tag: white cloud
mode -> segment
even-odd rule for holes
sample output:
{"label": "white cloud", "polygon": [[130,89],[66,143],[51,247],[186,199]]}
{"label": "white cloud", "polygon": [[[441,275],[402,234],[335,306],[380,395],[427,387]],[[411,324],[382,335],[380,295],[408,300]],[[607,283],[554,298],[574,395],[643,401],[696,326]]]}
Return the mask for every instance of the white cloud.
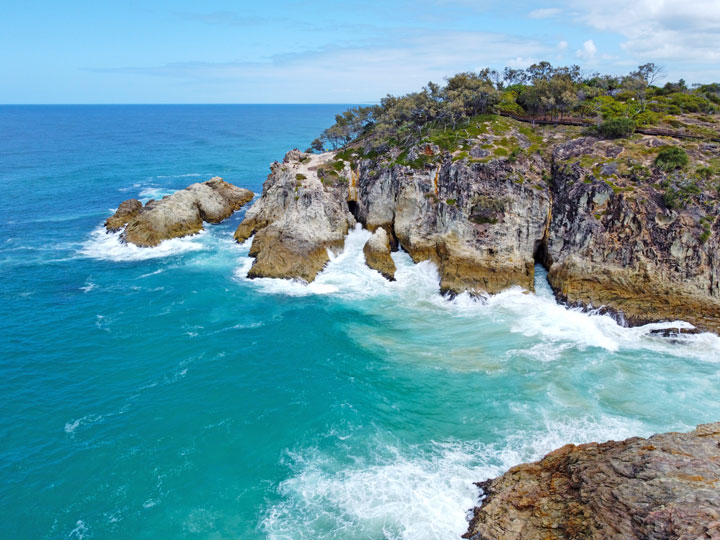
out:
{"label": "white cloud", "polygon": [[316,51],[298,51],[292,54],[279,55],[260,61],[174,63],[158,66],[133,67],[95,70],[99,72],[150,76],[174,79],[184,88],[191,87],[196,95],[211,95],[218,102],[240,102],[257,101],[257,96],[262,96],[265,102],[284,102],[290,97],[295,102],[362,102],[375,101],[387,93],[400,94],[417,90],[430,80],[441,83],[445,77],[461,71],[473,70],[478,66],[504,66],[508,55],[513,55],[510,65],[525,67],[535,62],[536,55],[542,57],[553,50],[553,46],[528,38],[482,32],[454,32],[442,31],[430,33],[420,31],[404,35],[400,42],[370,45],[362,44],[351,47],[339,47],[333,44]]}
{"label": "white cloud", "polygon": [[559,50],[563,50],[567,49],[568,45],[568,42],[564,40],[563,40],[558,43],[557,47]]}
{"label": "white cloud", "polygon": [[507,60],[506,65],[511,68],[518,69],[524,69],[528,67],[533,64],[538,63],[538,60],[534,58],[526,58],[518,56],[514,58]]}
{"label": "white cloud", "polygon": [[544,19],[554,17],[558,15],[563,11],[557,8],[543,8],[541,9],[537,9],[530,12],[528,16],[533,19]]}
{"label": "white cloud", "polygon": [[720,62],[720,0],[637,0],[631,3],[624,0],[575,0],[572,5],[580,12],[577,19],[597,29],[621,34],[627,40],[622,43],[623,50],[639,59],[648,61],[679,60],[685,62]]}
{"label": "white cloud", "polygon": [[592,39],[584,41],[582,49],[576,50],[576,56],[584,60],[588,61],[594,59],[597,53],[597,48]]}

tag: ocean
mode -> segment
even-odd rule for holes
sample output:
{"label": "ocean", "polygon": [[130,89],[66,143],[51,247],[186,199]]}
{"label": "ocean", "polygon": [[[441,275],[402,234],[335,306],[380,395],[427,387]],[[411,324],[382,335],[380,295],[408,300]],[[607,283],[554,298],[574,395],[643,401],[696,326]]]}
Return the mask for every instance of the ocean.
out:
{"label": "ocean", "polygon": [[393,284],[363,265],[362,246],[370,234],[358,228],[349,233],[345,247],[310,286],[286,280],[247,280],[249,242],[239,245],[231,239],[244,211],[198,235],[143,249],[125,245],[101,223],[128,197],[148,201],[216,175],[259,194],[270,165],[293,147],[304,149],[346,106],[0,106],[0,278],[0,491],[1,537],[17,539],[457,539],[467,528],[467,512],[478,500],[477,483],[565,444],[643,436],[720,420],[720,339],[709,333],[667,340],[650,332],[667,324],[625,329],[609,317],[566,308],[556,303],[539,266],[534,295],[515,288],[481,301],[462,295],[451,300],[440,296],[436,269],[428,261],[415,265],[403,251],[393,255],[399,271]]}

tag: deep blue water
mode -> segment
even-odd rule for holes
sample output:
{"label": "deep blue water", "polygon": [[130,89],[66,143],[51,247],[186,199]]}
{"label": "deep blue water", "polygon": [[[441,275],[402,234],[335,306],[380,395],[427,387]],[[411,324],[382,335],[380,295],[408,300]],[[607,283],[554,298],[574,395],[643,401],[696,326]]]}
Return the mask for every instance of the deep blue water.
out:
{"label": "deep blue water", "polygon": [[623,329],[607,317],[567,310],[554,302],[539,268],[536,296],[512,289],[483,303],[461,296],[451,302],[439,296],[436,271],[429,263],[414,265],[404,253],[397,253],[398,281],[391,284],[362,265],[361,248],[368,232],[351,231],[345,249],[310,287],[282,280],[246,280],[248,246],[231,241],[243,212],[193,238],[170,241],[150,250],[126,246],[100,228],[105,218],[127,197],[154,198],[216,175],[259,193],[270,163],[295,146],[304,149],[344,106],[96,106],[0,107],[0,282],[0,509],[3,538],[410,539],[455,539],[466,527],[465,514],[478,497],[473,483],[566,443],[643,435],[720,419],[720,339],[707,333],[678,343],[650,336],[649,328]]}

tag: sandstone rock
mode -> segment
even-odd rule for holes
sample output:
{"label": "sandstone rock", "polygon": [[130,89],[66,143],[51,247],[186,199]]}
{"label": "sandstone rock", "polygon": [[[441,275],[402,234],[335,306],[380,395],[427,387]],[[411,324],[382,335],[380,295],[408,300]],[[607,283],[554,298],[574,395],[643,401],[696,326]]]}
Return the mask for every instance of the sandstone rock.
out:
{"label": "sandstone rock", "polygon": [[[313,280],[329,259],[327,249],[340,250],[344,244],[344,237],[355,222],[346,202],[348,186],[347,177],[343,183],[339,174],[330,174],[334,153],[315,155],[293,150],[286,155],[282,164],[276,162],[271,167],[271,172],[264,184],[262,196],[249,210],[233,236],[240,243],[254,235],[249,255],[256,257],[247,277],[298,278],[309,282]],[[320,173],[328,173],[321,180]],[[343,169],[340,174],[350,174]]]}
{"label": "sandstone rock", "polygon": [[366,243],[363,248],[366,263],[369,267],[378,271],[387,279],[391,281],[395,280],[396,265],[391,257],[391,247],[387,233],[383,227],[378,227],[371,237]]}
{"label": "sandstone rock", "polygon": [[115,232],[120,230],[139,213],[143,206],[141,202],[136,199],[129,199],[121,203],[115,213],[105,221],[105,226],[108,231]]}
{"label": "sandstone rock", "polygon": [[[494,134],[491,125],[452,154],[426,142],[408,149],[389,147],[371,159],[356,158],[351,166],[332,153],[313,155],[294,150],[273,166],[262,194],[234,235],[241,243],[255,233],[253,252],[257,257],[250,276],[300,277],[311,281],[327,260],[326,249],[342,246],[342,236],[356,219],[369,230],[385,229],[392,250],[400,246],[417,262],[431,260],[438,266],[442,292],[496,293],[514,285],[534,290],[534,264],[539,262],[549,269],[549,281],[557,297],[568,304],[602,310],[631,325],[659,321],[686,320],[703,330],[720,331],[720,228],[717,197],[708,191],[686,208],[667,209],[660,186],[682,179],[652,167],[658,139],[650,135],[609,142],[581,135],[579,128],[545,129],[528,133],[528,125],[510,121]],[[715,158],[698,147],[690,150],[699,164]],[[509,156],[508,144],[517,145]]]}
{"label": "sandstone rock", "polygon": [[701,425],[689,433],[664,433],[645,439],[635,437],[624,441],[565,446],[552,452],[538,462],[516,466],[500,477],[480,483],[485,497],[474,511],[468,532],[462,537],[476,540],[655,539],[720,539],[720,423]]}
{"label": "sandstone rock", "polygon": [[204,183],[197,183],[157,201],[149,201],[144,208],[137,200],[129,200],[122,203],[115,214],[106,221],[107,231],[115,231],[126,225],[122,236],[125,241],[143,247],[157,246],[163,240],[195,234],[203,229],[203,222],[217,223],[225,219],[253,198],[252,192],[225,182],[218,176]]}
{"label": "sandstone rock", "polygon": [[431,260],[437,264],[441,278],[441,290],[449,292],[495,293],[514,285],[520,285],[532,291],[534,287],[534,253],[544,234],[550,206],[548,193],[514,182],[520,168],[528,178],[539,179],[539,172],[533,171],[533,158],[513,164],[505,160],[471,164],[447,159],[434,167],[415,171],[401,166],[376,171],[372,163],[362,162],[359,169],[357,216],[370,230],[381,226],[393,232],[398,242],[414,261]]}
{"label": "sandstone rock", "polygon": [[707,242],[700,241],[702,233],[700,219],[691,208],[669,214],[652,185],[632,185],[632,195],[616,190],[600,179],[580,180],[589,172],[579,167],[564,168],[554,171],[552,217],[547,240],[547,262],[550,266],[548,279],[559,298],[571,304],[598,308],[602,306],[617,314],[627,323],[633,325],[662,320],[670,321],[682,319],[706,330],[720,332],[720,262],[715,255],[720,245],[714,233]]}

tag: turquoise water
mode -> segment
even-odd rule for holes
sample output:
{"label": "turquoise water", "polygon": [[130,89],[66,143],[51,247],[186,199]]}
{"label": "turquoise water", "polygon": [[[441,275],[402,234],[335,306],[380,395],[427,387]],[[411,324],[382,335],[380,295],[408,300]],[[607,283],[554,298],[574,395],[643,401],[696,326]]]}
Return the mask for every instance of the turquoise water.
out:
{"label": "turquoise water", "polygon": [[437,273],[430,263],[413,264],[404,253],[395,254],[399,281],[390,284],[362,264],[361,247],[369,233],[356,229],[317,281],[309,286],[282,280],[246,280],[248,244],[236,245],[231,236],[243,213],[195,237],[171,241],[153,249],[131,248],[101,230],[102,222],[125,197],[155,198],[215,175],[259,193],[270,163],[293,147],[304,148],[343,106],[106,106],[98,107],[0,107],[0,136],[2,319],[0,326],[0,511],[4,538],[403,539],[456,539],[466,528],[466,512],[478,497],[474,483],[563,444],[689,429],[697,423],[720,419],[720,340],[709,333],[676,341],[651,336],[651,327],[623,329],[608,317],[567,310],[555,303],[539,268],[536,295],[510,290],[480,303],[462,295],[450,302],[439,295]]}

